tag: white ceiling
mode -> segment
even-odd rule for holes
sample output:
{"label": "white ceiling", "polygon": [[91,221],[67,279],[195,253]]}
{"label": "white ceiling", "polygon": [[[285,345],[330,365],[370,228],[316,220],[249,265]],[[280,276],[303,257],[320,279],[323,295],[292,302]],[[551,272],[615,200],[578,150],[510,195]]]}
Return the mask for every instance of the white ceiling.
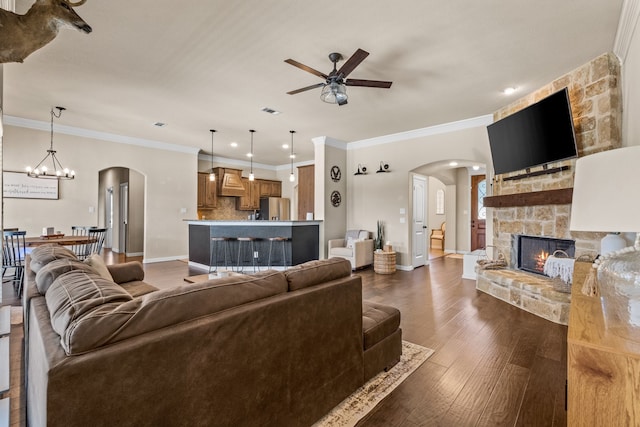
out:
{"label": "white ceiling", "polygon": [[[51,106],[59,105],[68,108],[57,124],[147,140],[187,146],[210,153],[211,128],[216,129],[214,155],[245,160],[249,147],[249,129],[255,129],[254,162],[272,165],[289,164],[288,153],[279,146],[290,140],[289,130],[295,129],[296,161],[313,160],[312,137],[327,136],[348,142],[406,131],[488,114],[613,48],[622,0],[494,0],[476,1],[408,0],[396,2],[373,0],[351,0],[335,4],[293,0],[198,1],[150,0],[90,0],[75,10],[94,28],[91,35],[63,29],[55,40],[26,59],[23,64],[4,64],[4,115],[47,122]],[[320,102],[320,88],[292,96],[285,92],[321,82],[319,78],[283,62],[289,57],[327,74],[332,67],[327,54],[336,51],[348,58],[359,47],[371,53],[349,78],[394,81],[390,89],[348,87],[349,103],[345,107]],[[24,13],[34,0],[16,0],[17,13]],[[509,97],[500,92],[509,85],[520,89]],[[272,116],[259,110],[265,106],[283,112]],[[168,123],[163,129],[152,125],[157,121]],[[239,142],[236,150],[228,146],[231,141]]]}

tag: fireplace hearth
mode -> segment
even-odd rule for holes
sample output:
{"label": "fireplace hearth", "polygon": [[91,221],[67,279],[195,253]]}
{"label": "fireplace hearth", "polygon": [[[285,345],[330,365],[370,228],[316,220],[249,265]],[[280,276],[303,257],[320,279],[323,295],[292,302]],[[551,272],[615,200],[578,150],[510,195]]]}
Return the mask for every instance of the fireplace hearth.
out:
{"label": "fireplace hearth", "polygon": [[537,236],[521,235],[512,235],[511,258],[513,264],[511,267],[515,269],[543,275],[544,265],[547,258],[558,250],[565,252],[572,259],[575,255],[575,242],[572,240]]}

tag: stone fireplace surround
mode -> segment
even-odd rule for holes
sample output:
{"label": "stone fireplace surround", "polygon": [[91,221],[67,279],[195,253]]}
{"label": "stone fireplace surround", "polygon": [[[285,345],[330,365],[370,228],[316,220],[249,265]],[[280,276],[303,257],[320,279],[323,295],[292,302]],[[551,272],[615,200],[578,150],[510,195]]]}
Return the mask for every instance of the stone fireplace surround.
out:
{"label": "stone fireplace surround", "polygon": [[[592,256],[598,253],[600,241],[604,233],[570,232],[571,197],[574,173],[575,159],[549,164],[550,168],[568,166],[567,170],[520,179],[504,180],[504,178],[521,175],[524,171],[496,176],[491,181],[491,196],[486,199],[493,215],[493,246],[507,258],[508,265],[513,266],[511,246],[513,236],[518,234],[575,240],[575,257],[587,254]],[[494,113],[494,120],[499,120],[565,87],[569,92],[579,157],[620,147],[622,107],[620,87],[620,64],[614,53],[606,53],[553,81],[549,84]],[[564,313],[568,313],[569,294],[558,295],[548,292],[550,285],[543,276],[506,269],[506,270],[478,271],[477,288],[515,305],[558,323],[566,324]],[[527,307],[523,306],[522,290],[529,294],[525,299],[531,298]],[[539,313],[552,313],[549,317]],[[540,309],[532,310],[533,305]],[[562,197],[555,198],[559,193]]]}

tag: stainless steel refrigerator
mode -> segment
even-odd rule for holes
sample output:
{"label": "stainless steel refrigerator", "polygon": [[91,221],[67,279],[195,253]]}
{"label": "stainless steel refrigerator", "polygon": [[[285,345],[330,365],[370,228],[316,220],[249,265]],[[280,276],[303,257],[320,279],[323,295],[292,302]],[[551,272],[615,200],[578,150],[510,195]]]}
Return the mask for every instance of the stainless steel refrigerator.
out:
{"label": "stainless steel refrigerator", "polygon": [[263,220],[290,220],[290,200],[286,198],[269,197],[260,199],[260,215]]}

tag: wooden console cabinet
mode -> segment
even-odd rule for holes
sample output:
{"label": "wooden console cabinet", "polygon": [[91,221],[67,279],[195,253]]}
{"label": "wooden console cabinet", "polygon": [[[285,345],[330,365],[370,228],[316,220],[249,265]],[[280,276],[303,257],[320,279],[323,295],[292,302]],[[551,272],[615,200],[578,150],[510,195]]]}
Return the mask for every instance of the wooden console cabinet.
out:
{"label": "wooden console cabinet", "polygon": [[640,426],[640,343],[612,333],[606,329],[601,305],[600,298],[586,296],[581,293],[582,283],[573,283],[572,296],[568,332],[568,387],[567,394],[568,426]]}

